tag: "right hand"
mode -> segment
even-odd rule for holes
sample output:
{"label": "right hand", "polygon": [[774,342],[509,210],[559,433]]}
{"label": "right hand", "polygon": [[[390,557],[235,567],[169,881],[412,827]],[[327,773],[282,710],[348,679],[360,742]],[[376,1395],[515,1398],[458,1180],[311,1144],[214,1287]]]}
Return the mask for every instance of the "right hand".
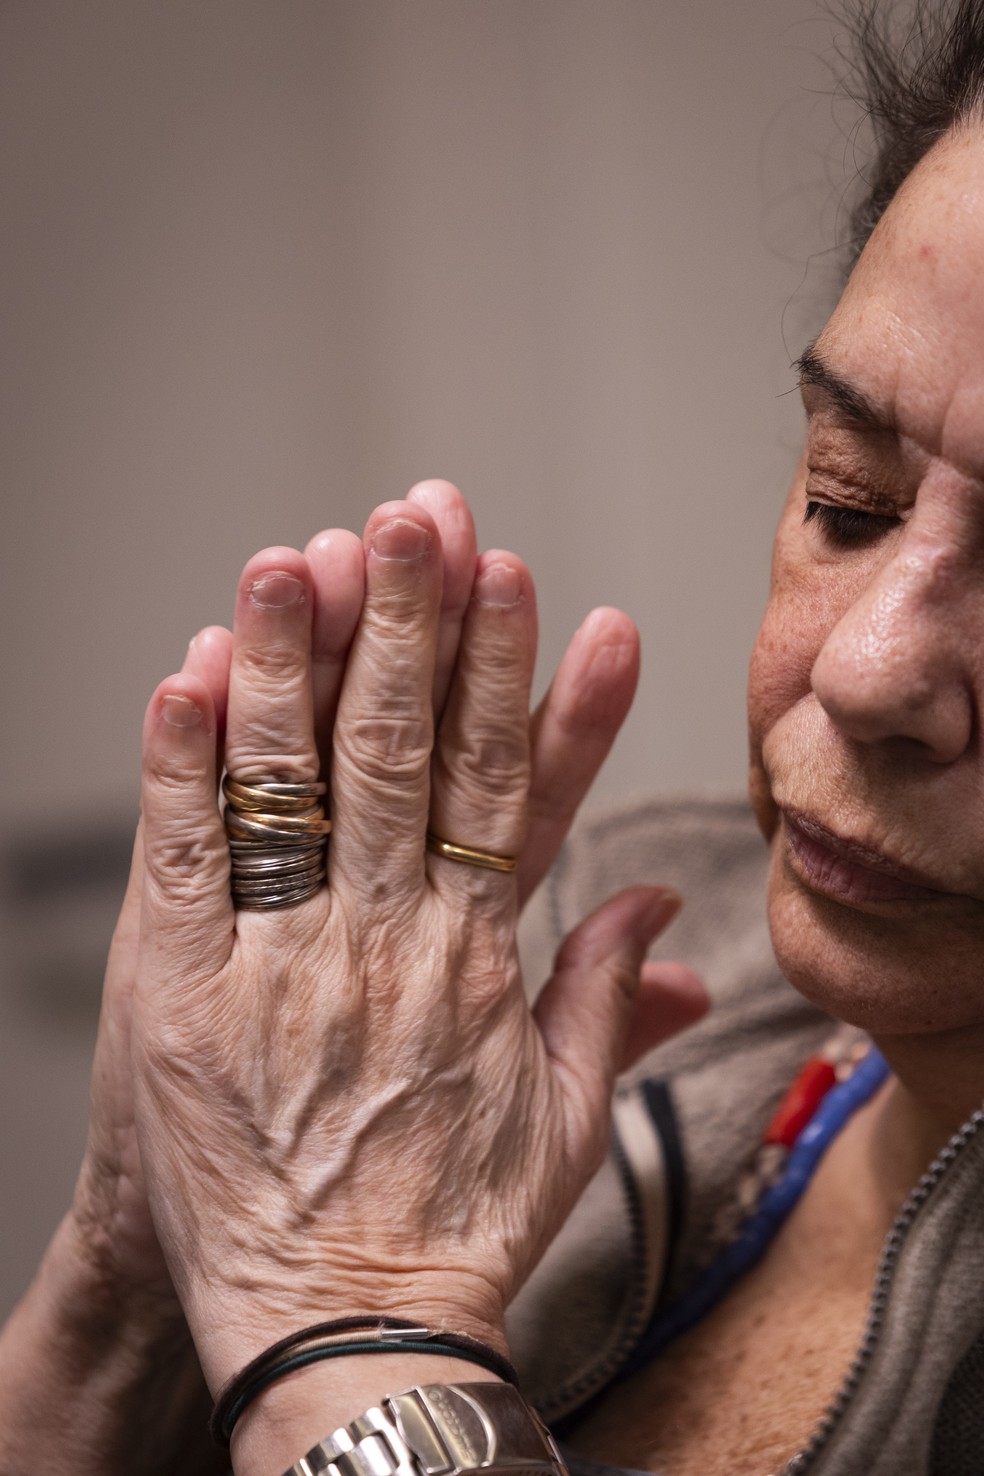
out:
{"label": "right hand", "polygon": [[[165,1319],[183,1321],[152,1224],[134,1128],[130,1063],[130,1010],[136,970],[143,882],[143,841],[138,828],[127,887],[108,959],[93,1076],[89,1140],[73,1204],[72,1230],[77,1243],[117,1302],[131,1296],[157,1305]],[[638,638],[632,622],[616,609],[597,609],[586,620],[570,644],[549,691],[531,718],[531,776],[528,832],[517,875],[518,902],[521,909],[552,864],[580,804],[607,755],[633,698],[639,665]],[[312,571],[314,607],[313,673],[316,738],[324,769],[330,765],[331,735],[345,660],[364,597],[364,559],[360,540],[347,530],[333,529],[314,536],[304,550]],[[444,553],[444,578],[433,692],[435,717],[444,711],[477,559],[476,530],[466,501],[448,482],[424,482],[410,492],[408,500],[428,510],[438,528]],[[644,963],[628,1062],[693,1019],[701,1004],[700,982],[678,963]],[[213,625],[199,632],[189,646],[181,672],[204,681],[212,699],[220,745],[224,735],[232,640],[229,630]]]}
{"label": "right hand", "polygon": [[[432,824],[442,832],[515,853],[525,832],[529,757],[525,703],[533,664],[532,590],[524,570],[509,554],[495,557],[518,581],[518,602],[453,608],[454,562],[442,585],[441,537],[418,498],[378,510],[368,528],[367,591],[350,653],[318,697],[310,676],[312,568],[292,550],[270,550],[247,565],[237,609],[225,760],[232,773],[313,777],[319,769],[313,707],[336,707],[332,778],[334,818],[330,887],[297,908],[268,914],[232,913],[227,848],[215,805],[215,733],[208,692],[188,677],[162,683],[148,713],[144,803],[146,861],[135,1055],[142,1151],[147,1159],[156,1219],[212,1384],[304,1317],[360,1310],[425,1313],[499,1341],[504,1304],[578,1194],[604,1146],[609,1098],[646,944],[676,907],[660,888],[639,888],[612,901],[569,939],[533,1020],[525,1006],[515,958],[513,881],[424,856],[433,711],[443,712],[433,764]],[[541,873],[564,825],[553,806],[524,857],[524,885]],[[427,547],[407,563],[373,551],[379,530],[411,528]],[[536,728],[538,742],[563,752],[570,728],[555,720],[567,678],[564,672]],[[568,793],[591,765],[597,742],[568,769]],[[299,583],[301,598],[280,603],[285,574]],[[171,708],[192,721],[176,727],[163,719]],[[261,586],[276,593],[258,604],[249,593]],[[442,487],[436,494],[457,510],[461,500]],[[552,760],[541,767],[559,790]],[[400,1205],[398,1238],[389,1216]],[[693,990],[682,1012],[695,1015]]]}

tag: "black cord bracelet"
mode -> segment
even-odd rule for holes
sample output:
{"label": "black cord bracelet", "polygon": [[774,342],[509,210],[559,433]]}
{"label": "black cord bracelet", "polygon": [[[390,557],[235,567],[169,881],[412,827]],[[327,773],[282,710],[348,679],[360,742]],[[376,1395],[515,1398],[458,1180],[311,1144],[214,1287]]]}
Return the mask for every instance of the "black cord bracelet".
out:
{"label": "black cord bracelet", "polygon": [[428,1353],[465,1360],[482,1367],[507,1382],[518,1386],[518,1376],[512,1364],[492,1347],[462,1334],[430,1329],[403,1319],[372,1317],[349,1317],[312,1326],[284,1339],[258,1355],[227,1383],[215,1402],[208,1429],[215,1444],[227,1449],[239,1416],[260,1393],[279,1378],[318,1361],[355,1354],[406,1353]]}

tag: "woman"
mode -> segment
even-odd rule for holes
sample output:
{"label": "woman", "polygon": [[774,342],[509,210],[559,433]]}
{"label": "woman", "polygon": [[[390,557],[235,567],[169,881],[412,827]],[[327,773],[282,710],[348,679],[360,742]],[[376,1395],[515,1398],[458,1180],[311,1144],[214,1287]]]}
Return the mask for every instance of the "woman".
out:
{"label": "woman", "polygon": [[[301,1453],[407,1385],[499,1384],[508,1306],[599,1166],[614,1073],[703,1008],[689,970],[642,961],[678,899],[656,886],[626,889],[573,930],[531,1014],[516,965],[515,905],[544,872],[632,693],[637,647],[626,619],[604,611],[579,633],[532,731],[525,718],[535,635],[530,577],[512,554],[476,554],[460,497],[444,484],[427,484],[372,514],[364,542],[333,531],[299,552],[267,549],[243,571],[233,634],[207,631],[147,709],[142,835],[109,973],[94,1083],[92,1135],[74,1206],[4,1341],[4,1468],[209,1470],[211,1457],[194,1443],[196,1355],[213,1396],[235,1381],[219,1412],[237,1475],[325,1468]],[[777,535],[772,592],[752,666],[749,699],[754,810],[770,845],[768,910],[783,973],[823,1015],[791,1005],[784,985],[768,979],[746,1007],[771,1050],[741,1055],[736,1090],[708,1024],[679,1055],[698,1077],[702,1038],[731,1112],[705,1145],[715,1187],[704,1208],[712,1289],[682,1234],[656,1316],[610,1376],[561,1412],[574,1457],[674,1471],[967,1472],[981,1469],[984,1375],[984,1134],[977,1109],[984,1098],[984,856],[979,842],[984,423],[983,194],[984,10],[965,1],[948,14],[949,35],[887,132],[867,228],[880,217],[828,325],[800,363],[808,439]],[[798,1065],[820,1041],[826,1052],[799,1094],[842,1103],[791,1213],[762,1218],[775,1172],[792,1207],[789,1174],[753,1150]],[[399,1322],[385,1356],[367,1356],[344,1326],[288,1377],[267,1350],[309,1326],[353,1318]],[[640,1099],[673,1147],[672,1108],[690,1089],[681,1066],[670,1093],[627,1094],[622,1150],[641,1188]],[[758,1263],[741,1264],[728,1215],[749,1162]],[[318,773],[331,774],[328,886],[320,884]],[[555,1457],[524,1425],[516,1461],[546,1470]],[[810,1448],[811,1431],[840,1385],[843,1408]],[[770,1149],[786,1145],[801,1100],[786,1103]],[[254,1390],[238,1375],[259,1354],[271,1381]],[[225,829],[214,801],[222,766],[232,778]],[[696,1204],[708,1178],[699,1159],[688,1164]],[[829,1014],[866,1034],[831,1040]],[[576,1308],[564,1345],[593,1332]],[[957,1136],[914,1198],[911,1190],[951,1135]]]}

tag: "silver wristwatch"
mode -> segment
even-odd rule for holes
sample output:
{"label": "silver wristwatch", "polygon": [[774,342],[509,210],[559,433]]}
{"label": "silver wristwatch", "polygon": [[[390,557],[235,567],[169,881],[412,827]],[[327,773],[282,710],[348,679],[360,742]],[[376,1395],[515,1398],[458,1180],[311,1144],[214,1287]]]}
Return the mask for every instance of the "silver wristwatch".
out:
{"label": "silver wristwatch", "polygon": [[457,1476],[476,1471],[498,1476],[567,1476],[558,1448],[541,1420],[512,1385],[490,1381],[464,1384],[435,1384],[415,1387],[386,1398],[345,1427],[335,1431],[301,1457],[283,1476]]}

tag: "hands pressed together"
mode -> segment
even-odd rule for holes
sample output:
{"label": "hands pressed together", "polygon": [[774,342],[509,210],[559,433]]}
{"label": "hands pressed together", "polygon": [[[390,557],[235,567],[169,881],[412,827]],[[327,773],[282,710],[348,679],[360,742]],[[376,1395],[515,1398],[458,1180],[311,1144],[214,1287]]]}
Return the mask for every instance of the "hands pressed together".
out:
{"label": "hands pressed together", "polygon": [[[569,937],[531,1011],[515,951],[517,911],[545,873],[630,704],[638,671],[638,636],[625,615],[595,610],[575,636],[541,708],[528,717],[537,633],[533,581],[512,553],[477,553],[471,513],[455,488],[433,481],[374,511],[362,540],[340,529],[318,535],[303,552],[268,548],[247,563],[237,592],[233,633],[210,627],[193,641],[183,669],[155,691],[145,719],[142,819],[127,896],[110,957],[95,1069],[89,1144],[72,1210],[49,1257],[48,1296],[58,1303],[77,1280],[96,1308],[77,1336],[124,1326],[135,1369],[163,1355],[186,1371],[184,1404],[172,1378],[157,1413],[173,1425],[200,1415],[198,1360],[212,1395],[259,1351],[305,1325],[358,1313],[408,1318],[473,1336],[504,1350],[503,1311],[596,1168],[607,1144],[612,1080],[625,1063],[702,1012],[701,988],[683,968],[645,963],[646,949],[679,905],[667,889],[641,885],[610,900]],[[235,778],[330,782],[328,882],[302,904],[266,911],[234,911],[218,786],[224,769]],[[274,1388],[233,1450],[236,1472],[276,1472],[329,1427],[312,1430]],[[518,861],[514,875],[464,865],[427,850],[426,833]],[[7,1329],[22,1353],[32,1328],[30,1306]],[[381,1393],[393,1376],[374,1367],[357,1375]],[[151,1430],[156,1394],[143,1390],[141,1431]],[[280,1420],[274,1439],[262,1429],[265,1407]],[[206,1450],[181,1470],[214,1469]],[[116,1470],[104,1449],[90,1469]]]}

